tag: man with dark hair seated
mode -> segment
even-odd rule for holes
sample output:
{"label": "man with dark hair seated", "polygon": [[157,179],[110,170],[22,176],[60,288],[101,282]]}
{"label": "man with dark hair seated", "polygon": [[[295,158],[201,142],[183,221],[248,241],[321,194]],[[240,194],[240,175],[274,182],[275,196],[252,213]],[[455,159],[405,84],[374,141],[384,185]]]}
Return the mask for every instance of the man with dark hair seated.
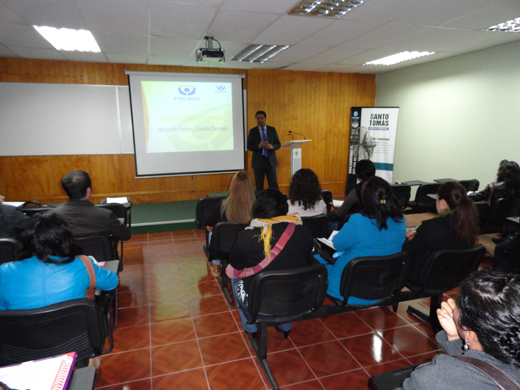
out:
{"label": "man with dark hair seated", "polygon": [[78,170],[69,173],[62,178],[61,183],[70,200],[64,204],[54,209],[52,212],[62,217],[68,224],[71,230],[75,236],[89,236],[98,234],[124,241],[130,239],[131,233],[127,226],[117,219],[113,212],[107,209],[96,207],[91,202],[92,189],[91,180],[87,172]]}

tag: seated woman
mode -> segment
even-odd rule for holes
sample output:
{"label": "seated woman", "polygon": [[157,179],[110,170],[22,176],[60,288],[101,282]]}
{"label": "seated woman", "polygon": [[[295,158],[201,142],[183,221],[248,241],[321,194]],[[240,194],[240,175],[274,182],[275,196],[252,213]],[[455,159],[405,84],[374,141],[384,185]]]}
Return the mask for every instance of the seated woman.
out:
{"label": "seated woman", "polygon": [[487,185],[484,190],[467,195],[475,201],[486,201],[489,203],[500,198],[520,198],[520,167],[515,161],[502,160],[497,173],[497,181]]}
{"label": "seated woman", "polygon": [[[223,200],[215,207],[208,221],[208,225],[207,229],[211,231],[213,226],[220,222],[228,221],[231,222],[237,222],[247,224],[252,220],[252,206],[256,199],[252,183],[252,179],[248,172],[244,170],[239,170],[233,177],[230,184],[228,197]],[[215,258],[212,262],[212,272],[214,276],[219,276],[221,271],[221,261]]]}
{"label": "seated woman", "polygon": [[496,367],[518,383],[520,382],[520,276],[487,270],[473,273],[460,286],[460,290],[455,302],[452,298],[442,303],[441,308],[437,310],[437,315],[443,330],[437,334],[436,339],[448,353],[435,356],[430,364],[423,365],[414,370],[409,378],[404,381],[402,388],[406,390],[423,389],[448,389],[452,390],[473,389],[500,389],[494,381],[474,366],[455,357],[461,355],[491,364]]}
{"label": "seated woman", "polygon": [[[269,189],[262,192],[253,206],[253,219],[249,227],[240,232],[229,256],[230,263],[226,269],[226,273],[232,280],[233,290],[242,321],[242,326],[247,333],[254,334],[257,330],[256,325],[248,324],[241,307],[247,307],[247,299],[252,280],[255,275],[264,271],[285,270],[300,268],[309,265],[307,259],[313,248],[313,239],[307,228],[301,225],[301,219],[297,216],[287,215],[288,207],[285,195],[276,190]],[[287,338],[292,324],[283,324],[276,327]],[[279,240],[286,241],[281,249],[275,248]]]}
{"label": "seated woman", "polygon": [[358,183],[356,185],[347,195],[342,205],[338,209],[330,211],[327,215],[331,221],[336,222],[346,218],[348,215],[359,212],[363,208],[362,188],[367,180],[375,176],[376,170],[375,166],[371,160],[359,160],[355,167],[355,172]]}
{"label": "seated woman", "polygon": [[[19,310],[37,308],[68,300],[85,297],[90,281],[86,266],[78,256],[83,252],[76,242],[65,221],[58,215],[46,212],[37,214],[32,217],[19,239],[19,258],[23,260],[6,263],[0,266],[0,310]],[[118,284],[118,278],[116,274],[97,265],[91,258],[96,278],[96,288],[103,290],[114,290]]]}
{"label": "seated woman", "polygon": [[327,207],[322,198],[321,191],[321,187],[317,175],[310,169],[300,169],[293,175],[289,189],[289,197],[288,201],[289,209],[288,214],[291,215],[297,212],[302,217],[310,217],[314,216],[325,215],[327,211]]}
{"label": "seated woman", "polygon": [[[327,293],[335,298],[344,299],[340,294],[340,282],[342,273],[346,265],[354,258],[366,256],[383,256],[395,254],[400,252],[405,236],[406,229],[401,209],[393,194],[391,186],[384,179],[374,176],[366,182],[362,195],[364,207],[360,213],[352,215],[348,221],[334,237],[332,241],[335,249],[341,253],[335,264],[330,264],[319,256],[315,255],[316,259],[327,267],[329,283]],[[351,296],[347,302],[351,304],[372,304],[378,301],[369,301]]]}
{"label": "seated woman", "polygon": [[458,249],[469,248],[475,244],[479,228],[477,212],[473,201],[469,199],[463,186],[455,182],[448,182],[439,187],[436,204],[438,215],[432,219],[423,221],[416,232],[408,230],[407,237],[402,249],[412,255],[407,279],[413,282],[417,282],[422,268],[428,256],[436,250],[445,249]]}

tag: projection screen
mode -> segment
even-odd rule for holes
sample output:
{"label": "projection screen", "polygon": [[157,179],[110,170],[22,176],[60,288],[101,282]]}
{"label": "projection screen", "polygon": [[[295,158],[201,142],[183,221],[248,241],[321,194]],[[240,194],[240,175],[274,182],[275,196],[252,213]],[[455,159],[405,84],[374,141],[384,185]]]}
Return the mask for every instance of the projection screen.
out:
{"label": "projection screen", "polygon": [[137,177],[143,177],[169,175],[188,175],[232,172],[244,168],[244,142],[242,81],[243,75],[185,73],[162,73],[125,71],[129,78],[136,170]]}

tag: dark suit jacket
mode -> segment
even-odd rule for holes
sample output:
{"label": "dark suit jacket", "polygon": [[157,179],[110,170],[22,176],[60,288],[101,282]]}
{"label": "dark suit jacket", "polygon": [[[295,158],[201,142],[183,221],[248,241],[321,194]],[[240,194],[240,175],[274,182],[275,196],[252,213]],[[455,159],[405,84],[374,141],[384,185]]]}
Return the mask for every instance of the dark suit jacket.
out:
{"label": "dark suit jacket", "polygon": [[52,210],[52,212],[64,218],[71,229],[74,235],[79,237],[100,234],[108,237],[112,236],[118,240],[128,240],[131,236],[131,232],[123,223],[118,220],[112,211],[102,208],[94,206],[90,201],[76,200],[69,200],[68,202]]}
{"label": "dark suit jacket", "polygon": [[[263,149],[258,146],[262,141],[259,128],[260,127],[256,126],[250,130],[249,133],[247,145],[248,150],[253,152],[252,158],[252,162],[251,166],[253,169],[260,168],[261,166],[262,153]],[[280,149],[281,145],[275,128],[270,126],[266,126],[266,132],[267,140],[273,147],[273,149],[268,149],[268,158],[270,163],[272,167],[277,167],[277,160],[275,151]]]}

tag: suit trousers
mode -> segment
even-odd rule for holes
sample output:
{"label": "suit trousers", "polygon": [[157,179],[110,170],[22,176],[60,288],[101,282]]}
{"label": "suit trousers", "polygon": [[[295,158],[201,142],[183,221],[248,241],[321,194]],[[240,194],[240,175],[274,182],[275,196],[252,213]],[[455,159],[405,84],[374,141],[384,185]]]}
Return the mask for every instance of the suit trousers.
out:
{"label": "suit trousers", "polygon": [[256,190],[259,191],[264,189],[264,177],[267,176],[268,186],[269,189],[273,189],[277,190],[279,189],[277,181],[276,167],[272,167],[267,157],[261,157],[261,167],[254,169],[255,182],[256,186]]}

